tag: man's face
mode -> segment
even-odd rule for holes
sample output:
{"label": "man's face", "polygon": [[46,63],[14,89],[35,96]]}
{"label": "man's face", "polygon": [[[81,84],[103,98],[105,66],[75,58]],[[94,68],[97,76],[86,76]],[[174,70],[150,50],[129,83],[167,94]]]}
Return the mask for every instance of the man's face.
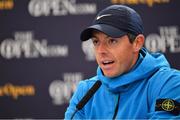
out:
{"label": "man's face", "polygon": [[134,43],[130,43],[127,35],[125,35],[119,38],[114,38],[110,37],[103,33],[102,32],[94,31],[93,34],[92,41],[94,45],[96,59],[98,64],[102,70],[105,76],[112,78],[122,74],[128,72],[136,62],[136,61],[138,57],[138,53],[134,51],[137,51],[138,50],[135,50]]}

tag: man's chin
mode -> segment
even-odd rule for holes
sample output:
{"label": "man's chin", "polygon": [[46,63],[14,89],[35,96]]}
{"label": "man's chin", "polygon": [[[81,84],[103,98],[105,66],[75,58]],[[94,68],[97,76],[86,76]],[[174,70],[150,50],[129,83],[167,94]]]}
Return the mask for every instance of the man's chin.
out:
{"label": "man's chin", "polygon": [[106,73],[103,75],[109,78],[113,78],[117,76],[117,75],[110,73]]}

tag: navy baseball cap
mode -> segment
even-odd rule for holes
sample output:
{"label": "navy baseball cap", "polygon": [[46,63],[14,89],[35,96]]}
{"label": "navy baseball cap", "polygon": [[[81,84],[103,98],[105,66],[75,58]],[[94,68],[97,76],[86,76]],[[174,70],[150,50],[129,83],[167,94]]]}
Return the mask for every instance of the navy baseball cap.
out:
{"label": "navy baseball cap", "polygon": [[95,18],[91,26],[88,27],[82,31],[80,35],[80,39],[83,41],[85,41],[91,38],[92,36],[92,32],[93,30],[97,30],[102,32],[110,36],[115,38],[120,37],[127,34],[128,33],[130,33],[134,35],[143,34],[144,32],[144,30],[142,20],[140,16],[136,11],[129,7],[124,5],[112,5],[108,7],[99,12]]}

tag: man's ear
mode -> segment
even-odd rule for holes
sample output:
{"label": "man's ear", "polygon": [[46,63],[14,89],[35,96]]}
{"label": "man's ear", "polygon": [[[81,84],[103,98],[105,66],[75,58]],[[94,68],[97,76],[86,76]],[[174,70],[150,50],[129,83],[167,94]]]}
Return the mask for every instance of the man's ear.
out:
{"label": "man's ear", "polygon": [[137,35],[133,43],[134,50],[135,52],[139,52],[139,50],[143,47],[145,39],[144,35],[142,34],[138,34],[140,35]]}

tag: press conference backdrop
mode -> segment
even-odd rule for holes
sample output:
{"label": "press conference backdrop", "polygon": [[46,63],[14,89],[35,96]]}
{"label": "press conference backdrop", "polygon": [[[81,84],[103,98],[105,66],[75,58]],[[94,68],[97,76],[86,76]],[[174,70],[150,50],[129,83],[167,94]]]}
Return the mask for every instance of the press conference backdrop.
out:
{"label": "press conference backdrop", "polygon": [[97,12],[111,4],[125,4],[135,9],[142,16],[144,24],[146,40],[145,43],[145,47],[151,51],[159,51],[164,53],[168,60],[174,68],[180,69],[180,13],[180,0],[0,0],[0,118],[28,119],[47,118],[64,118],[64,113],[71,97],[76,88],[77,83],[81,80],[86,79],[96,74],[96,69],[97,65],[94,58],[92,47],[90,42],[81,43],[79,36],[81,31],[87,26],[90,25]]}

